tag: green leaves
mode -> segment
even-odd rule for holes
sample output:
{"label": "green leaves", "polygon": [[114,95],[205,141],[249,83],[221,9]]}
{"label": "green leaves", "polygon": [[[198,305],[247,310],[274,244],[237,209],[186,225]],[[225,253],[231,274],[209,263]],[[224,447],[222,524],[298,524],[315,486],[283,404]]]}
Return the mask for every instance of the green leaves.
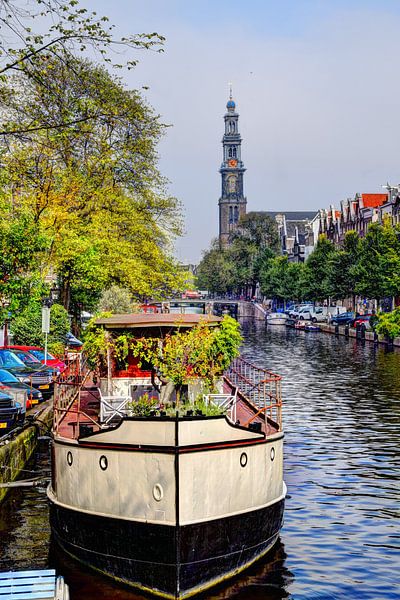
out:
{"label": "green leaves", "polygon": [[[138,92],[125,89],[117,79],[98,66],[71,58],[67,63],[50,54],[42,53],[35,63],[37,68],[41,65],[40,78],[32,80],[24,72],[10,79],[0,89],[0,105],[8,121],[5,127],[16,132],[3,149],[2,159],[8,179],[3,181],[3,195],[11,205],[17,189],[18,203],[37,229],[37,235],[46,238],[46,246],[38,260],[43,274],[51,266],[58,275],[64,306],[71,311],[77,321],[82,307],[92,311],[104,289],[114,284],[127,288],[135,299],[150,297],[163,298],[174,290],[184,289],[184,278],[170,253],[171,241],[182,232],[180,203],[165,192],[166,182],[158,171],[156,145],[164,129]],[[48,123],[46,132],[39,124]],[[27,227],[21,223],[21,231]],[[34,236],[27,232],[32,241]]]}
{"label": "green leaves", "polygon": [[[42,305],[38,302],[32,302],[12,320],[12,330],[15,344],[34,345],[44,346],[44,336],[41,330],[42,320],[41,314],[42,310]],[[69,329],[69,321],[67,311],[59,304],[53,304],[50,313],[50,332],[48,338],[49,344],[60,344],[65,345],[65,336]]]}

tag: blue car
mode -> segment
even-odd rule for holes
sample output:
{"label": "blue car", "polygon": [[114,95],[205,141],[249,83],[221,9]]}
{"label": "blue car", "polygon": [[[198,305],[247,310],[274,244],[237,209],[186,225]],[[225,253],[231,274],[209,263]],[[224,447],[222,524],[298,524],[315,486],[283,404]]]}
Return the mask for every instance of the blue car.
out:
{"label": "blue car", "polygon": [[13,398],[9,395],[0,391],[0,436],[5,433],[12,428],[23,421],[23,417],[21,413],[21,406],[18,402],[14,402]]}
{"label": "blue car", "polygon": [[336,324],[341,325],[351,324],[354,320],[355,316],[354,312],[349,311],[349,312],[342,313],[337,315],[334,315],[331,320],[331,324],[336,325]]}

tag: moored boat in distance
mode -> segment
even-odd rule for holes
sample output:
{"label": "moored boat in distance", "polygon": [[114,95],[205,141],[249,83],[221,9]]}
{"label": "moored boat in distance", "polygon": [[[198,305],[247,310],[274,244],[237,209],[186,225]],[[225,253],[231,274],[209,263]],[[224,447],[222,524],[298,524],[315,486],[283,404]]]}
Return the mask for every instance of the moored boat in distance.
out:
{"label": "moored boat in distance", "polygon": [[285,313],[271,312],[266,315],[266,321],[268,325],[285,325],[288,317]]}
{"label": "moored boat in distance", "polygon": [[[202,327],[222,329],[223,319],[213,316],[161,314],[136,314],[99,318],[96,325],[104,331],[109,344],[102,350],[97,386],[82,356],[80,371],[70,376],[66,372],[56,385],[54,407],[52,481],[48,489],[52,532],[59,545],[74,558],[118,581],[165,598],[184,599],[236,575],[267,553],[277,541],[282,524],[286,487],[283,480],[283,437],[281,413],[281,377],[237,357],[219,378],[212,394],[204,389],[202,378],[192,378],[186,387],[187,405],[172,394],[175,406],[169,409],[164,401],[169,382],[165,382],[152,365],[132,354],[136,340],[157,339],[160,352],[171,337]],[[110,354],[111,339],[129,339],[126,357]],[[148,402],[152,408],[149,415],[137,416]],[[202,409],[194,408],[200,395]]]}

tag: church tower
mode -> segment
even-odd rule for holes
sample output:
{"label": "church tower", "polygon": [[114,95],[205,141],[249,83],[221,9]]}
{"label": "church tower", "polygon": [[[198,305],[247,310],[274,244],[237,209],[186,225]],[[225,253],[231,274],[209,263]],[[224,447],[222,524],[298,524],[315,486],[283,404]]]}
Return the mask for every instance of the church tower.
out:
{"label": "church tower", "polygon": [[226,247],[229,243],[229,235],[237,229],[239,218],[246,214],[246,207],[247,201],[243,193],[243,175],[245,171],[241,157],[241,137],[239,133],[238,124],[239,115],[236,111],[236,105],[232,98],[232,89],[226,106],[227,110],[226,114],[224,115],[225,131],[222,141],[223,147],[223,161],[220,168],[222,188],[221,195],[219,202],[219,239],[221,247]]}

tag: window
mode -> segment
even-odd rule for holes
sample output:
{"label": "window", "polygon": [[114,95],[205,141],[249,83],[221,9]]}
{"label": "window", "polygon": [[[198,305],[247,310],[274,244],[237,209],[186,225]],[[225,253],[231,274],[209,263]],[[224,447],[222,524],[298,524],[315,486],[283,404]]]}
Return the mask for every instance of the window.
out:
{"label": "window", "polygon": [[231,225],[234,221],[233,220],[234,217],[233,216],[233,208],[231,205],[229,208],[229,222]]}
{"label": "window", "polygon": [[234,223],[238,223],[239,217],[239,210],[237,206],[235,206],[234,209]]}

